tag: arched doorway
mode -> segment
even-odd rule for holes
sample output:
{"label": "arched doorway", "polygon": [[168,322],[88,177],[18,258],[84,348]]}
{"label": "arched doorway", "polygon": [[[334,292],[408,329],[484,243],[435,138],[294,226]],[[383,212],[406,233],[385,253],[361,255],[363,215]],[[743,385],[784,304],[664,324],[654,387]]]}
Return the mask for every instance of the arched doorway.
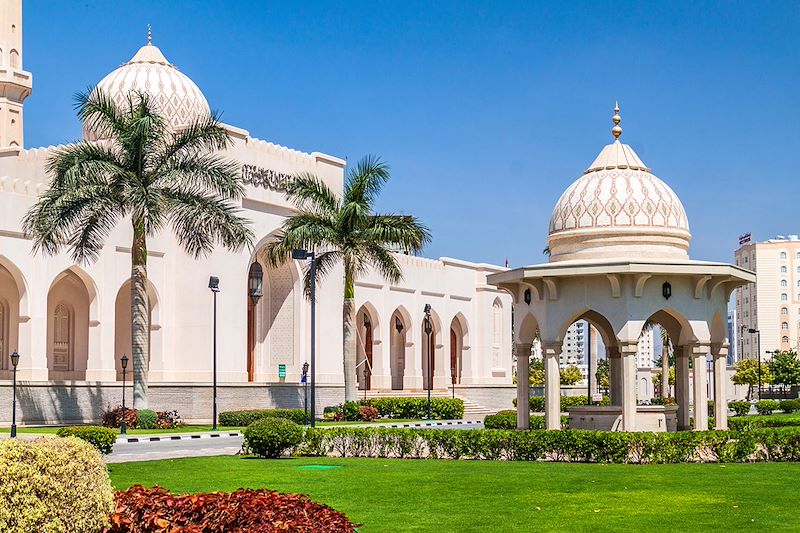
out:
{"label": "arched doorway", "polygon": [[71,270],[66,270],[57,276],[48,293],[47,310],[47,356],[49,380],[85,380],[89,348],[89,328],[90,298],[88,290],[82,279]]}
{"label": "arched doorway", "polygon": [[[425,319],[420,322],[421,342],[422,376],[423,389],[427,390],[435,388],[436,384],[436,362],[437,352],[441,339],[441,324],[437,314],[432,310],[430,317],[430,332],[426,332]],[[446,360],[442,362],[446,365]]]}
{"label": "arched doorway", "polygon": [[262,296],[253,302],[249,280],[245,288],[246,292],[247,341],[245,359],[248,381],[252,382],[269,381],[279,381],[281,364],[285,368],[287,380],[295,378],[289,374],[295,374],[299,380],[302,364],[306,361],[298,358],[299,319],[298,312],[303,306],[302,282],[295,262],[291,261],[274,268],[270,266],[264,255],[264,249],[262,246],[247,266],[249,279],[249,272],[256,265],[261,267],[262,284],[261,289]]}
{"label": "arched doorway", "polygon": [[0,264],[0,373],[1,379],[10,379],[11,369],[9,355],[13,350],[18,350],[19,336],[19,312],[20,292],[14,277],[5,267]]}
{"label": "arched doorway", "polygon": [[[117,380],[122,380],[121,355],[125,354],[132,359],[131,306],[131,282],[129,278],[119,289],[115,301],[115,350],[114,355]],[[148,318],[148,363],[160,357],[160,344],[159,339],[154,339],[154,333],[160,330],[157,310],[159,301],[154,287],[148,279],[147,290],[149,311]],[[129,366],[129,378],[132,378],[132,371]]]}
{"label": "arched doorway", "polygon": [[380,323],[375,308],[369,302],[361,306],[356,314],[356,329],[357,333],[356,342],[356,373],[359,390],[370,390],[372,387],[372,377],[374,373],[375,367],[374,347],[377,336],[377,329]]}
{"label": "arched doorway", "polygon": [[405,376],[407,356],[407,352],[412,348],[410,327],[411,321],[407,312],[402,306],[393,312],[390,322],[390,355],[391,377],[391,388],[394,390],[401,390],[405,388]]}
{"label": "arched doorway", "polygon": [[453,318],[450,327],[450,358],[448,382],[453,385],[462,383],[462,378],[464,366],[465,353],[469,348],[469,344],[467,338],[467,330],[466,321],[462,314],[460,313]]}

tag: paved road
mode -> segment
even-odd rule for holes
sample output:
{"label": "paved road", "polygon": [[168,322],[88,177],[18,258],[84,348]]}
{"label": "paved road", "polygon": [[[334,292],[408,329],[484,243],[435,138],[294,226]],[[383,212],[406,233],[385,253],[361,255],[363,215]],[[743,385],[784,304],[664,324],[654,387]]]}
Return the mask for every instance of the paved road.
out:
{"label": "paved road", "polygon": [[221,455],[235,455],[241,448],[243,439],[240,435],[236,437],[225,437],[175,440],[170,440],[155,442],[121,443],[114,444],[113,453],[105,458],[107,463],[112,463],[180,458]]}
{"label": "paved road", "polygon": [[[240,451],[243,440],[242,435],[232,436],[209,437],[205,434],[203,438],[184,438],[180,440],[162,440],[155,442],[119,442],[114,445],[113,453],[105,458],[107,463],[113,463],[154,460],[221,455],[234,455]],[[451,430],[483,429],[483,422],[457,423],[452,422],[434,423],[430,425],[403,424],[404,427],[444,429]]]}

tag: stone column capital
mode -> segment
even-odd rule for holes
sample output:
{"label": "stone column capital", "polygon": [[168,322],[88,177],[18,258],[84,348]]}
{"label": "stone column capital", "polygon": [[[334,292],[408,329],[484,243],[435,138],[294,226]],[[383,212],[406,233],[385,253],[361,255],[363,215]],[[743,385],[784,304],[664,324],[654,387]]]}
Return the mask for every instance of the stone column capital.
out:
{"label": "stone column capital", "polygon": [[530,357],[532,348],[532,343],[514,343],[514,352],[517,357]]}
{"label": "stone column capital", "polygon": [[711,343],[711,351],[713,358],[723,357],[727,357],[729,350],[730,345],[727,341],[719,343]]}
{"label": "stone column capital", "polygon": [[625,356],[634,355],[638,352],[638,341],[621,341],[619,344],[619,352],[621,356]]}
{"label": "stone column capital", "polygon": [[545,356],[557,356],[561,355],[563,343],[554,341],[541,341],[542,351]]}

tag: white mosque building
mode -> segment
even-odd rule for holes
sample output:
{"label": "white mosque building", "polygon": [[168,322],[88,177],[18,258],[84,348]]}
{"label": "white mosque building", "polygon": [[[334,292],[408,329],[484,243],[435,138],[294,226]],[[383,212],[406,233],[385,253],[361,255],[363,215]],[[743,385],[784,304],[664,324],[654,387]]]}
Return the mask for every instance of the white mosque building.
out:
{"label": "white mosque building", "polygon": [[[220,250],[198,261],[185,254],[168,231],[149,241],[148,255],[151,347],[149,369],[149,403],[154,409],[176,409],[188,420],[210,419],[212,368],[212,293],[207,289],[209,276],[218,276],[218,373],[220,410],[266,407],[302,407],[301,371],[310,354],[310,309],[302,289],[302,264],[294,262],[272,270],[263,259],[264,247],[296,208],[285,197],[285,183],[300,172],[312,172],[335,191],[342,191],[346,161],[320,152],[305,153],[251,137],[244,128],[226,126],[234,141],[226,156],[238,162],[247,185],[241,206],[259,240],[254,250],[237,253]],[[65,253],[52,257],[32,254],[32,240],[21,231],[21,219],[50,181],[44,166],[59,147],[26,148],[23,141],[23,102],[33,89],[32,74],[23,69],[21,0],[4,0],[0,8],[0,424],[10,420],[11,375],[10,352],[19,351],[18,415],[24,423],[95,420],[103,409],[121,403],[121,354],[130,354],[130,228],[123,223],[110,235],[97,262],[78,266]],[[457,395],[499,408],[509,407],[513,396],[511,295],[487,282],[487,275],[504,271],[501,267],[444,258],[436,260],[398,254],[405,279],[396,285],[386,283],[377,273],[370,273],[357,281],[359,387],[375,394],[408,394],[428,387],[427,346],[432,343],[431,387],[441,393],[452,387]],[[131,90],[146,91],[161,105],[169,123],[177,127],[210,110],[201,89],[167,59],[160,49],[148,41],[129,60],[101,79],[97,85],[119,101]],[[344,396],[342,356],[342,272],[333,272],[317,289],[317,408],[341,402]],[[263,297],[254,304],[248,294],[248,271],[258,261],[264,270]],[[425,304],[432,306],[433,333],[427,337],[422,328]],[[83,132],[85,141],[95,140],[90,132]]]}

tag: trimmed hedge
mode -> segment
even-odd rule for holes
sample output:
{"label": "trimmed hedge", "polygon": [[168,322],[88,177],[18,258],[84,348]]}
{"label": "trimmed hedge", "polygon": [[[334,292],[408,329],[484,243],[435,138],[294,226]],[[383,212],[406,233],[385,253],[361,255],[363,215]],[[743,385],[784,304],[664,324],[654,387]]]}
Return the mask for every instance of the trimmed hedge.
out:
{"label": "trimmed hedge", "polygon": [[316,456],[452,459],[581,462],[606,463],[637,463],[735,462],[770,461],[800,461],[800,427],[755,429],[747,431],[724,431],[641,433],[605,432],[578,430],[546,431],[473,430],[438,430],[375,428],[343,428],[306,430],[303,444],[298,447],[299,453]]}
{"label": "trimmed hedge", "polygon": [[[516,429],[516,418],[517,412],[514,410],[503,410],[494,415],[487,415],[484,420],[484,429],[499,429],[512,430]],[[545,416],[531,416],[529,419],[529,429],[534,430],[545,430]],[[561,422],[562,428],[568,428],[568,416],[561,416]]]}
{"label": "trimmed hedge", "polygon": [[748,414],[752,405],[748,401],[732,401],[728,403],[728,408],[734,411],[734,416],[744,416]]}
{"label": "trimmed hedge", "polygon": [[72,426],[70,427],[63,427],[58,430],[56,434],[60,437],[76,437],[89,443],[95,447],[101,453],[105,455],[112,453],[112,449],[117,437],[115,430],[98,426]]}
{"label": "trimmed hedge", "polygon": [[734,430],[748,430],[760,428],[795,427],[800,427],[800,418],[788,417],[780,415],[771,415],[769,416],[759,416],[733,417],[728,421],[729,429]]}
{"label": "trimmed hedge", "polygon": [[[581,395],[577,396],[560,396],[560,411],[565,412],[567,407],[573,407],[589,405],[589,398],[585,395]],[[531,412],[544,412],[545,408],[545,398],[541,396],[536,396],[528,398]],[[600,403],[596,403],[593,405],[610,406],[610,400],[609,396],[604,395]],[[514,406],[518,405],[515,398],[513,401]]]}
{"label": "trimmed hedge", "polygon": [[5,439],[0,441],[0,532],[50,532],[95,533],[102,530],[107,523],[107,516],[115,509],[112,488],[107,469],[99,452],[87,442],[74,437],[61,438],[54,435],[48,435],[35,440]]}
{"label": "trimmed hedge", "polygon": [[268,409],[266,410],[246,410],[221,412],[218,416],[218,421],[220,426],[235,427],[248,426],[256,421],[267,418],[282,418],[300,424],[304,424],[306,415],[304,409]]}
{"label": "trimmed hedge", "polygon": [[[360,402],[364,405],[375,407],[378,411],[380,417],[396,419],[425,419],[427,415],[427,397],[383,397],[381,398],[373,398]],[[433,397],[431,401],[431,419],[462,419],[464,414],[464,402],[460,399]]]}
{"label": "trimmed hedge", "polygon": [[244,440],[243,449],[248,452],[261,457],[270,458],[278,458],[288,450],[297,446],[303,441],[304,432],[302,426],[284,418],[264,418],[249,425],[243,432]]}
{"label": "trimmed hedge", "polygon": [[789,400],[783,400],[779,402],[779,409],[785,413],[791,413],[795,412],[800,411],[800,400],[794,399]]}
{"label": "trimmed hedge", "polygon": [[771,415],[773,411],[779,410],[779,403],[774,400],[764,399],[766,400],[760,400],[755,403],[755,407],[758,414],[763,415]]}

